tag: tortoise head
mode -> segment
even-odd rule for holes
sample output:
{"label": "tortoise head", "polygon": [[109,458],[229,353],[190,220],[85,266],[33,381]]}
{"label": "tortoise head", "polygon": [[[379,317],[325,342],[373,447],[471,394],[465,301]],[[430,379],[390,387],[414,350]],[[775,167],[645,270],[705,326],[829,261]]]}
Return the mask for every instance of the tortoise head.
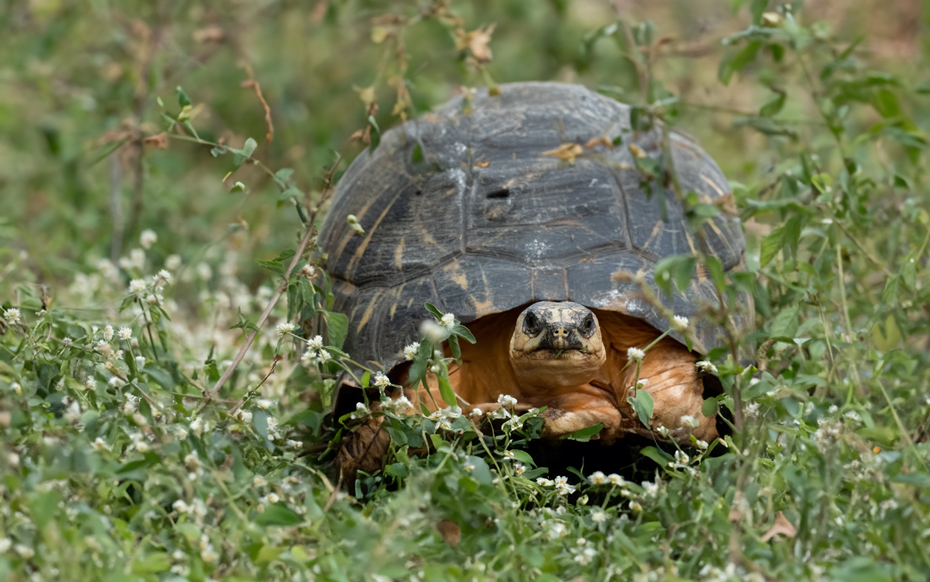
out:
{"label": "tortoise head", "polygon": [[518,316],[510,345],[511,364],[521,383],[528,388],[553,389],[576,387],[591,381],[606,361],[606,353],[598,320],[594,313],[584,306],[571,302],[549,302],[543,301],[529,306]]}

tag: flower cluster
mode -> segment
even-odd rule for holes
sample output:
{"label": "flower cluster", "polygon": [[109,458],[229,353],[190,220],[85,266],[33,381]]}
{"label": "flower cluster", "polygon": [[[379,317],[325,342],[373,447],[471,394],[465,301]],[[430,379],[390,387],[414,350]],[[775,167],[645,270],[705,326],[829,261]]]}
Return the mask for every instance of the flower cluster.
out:
{"label": "flower cluster", "polygon": [[324,364],[332,360],[332,355],[326,348],[325,350],[322,336],[317,335],[307,341],[307,347],[301,358],[301,362],[305,365]]}

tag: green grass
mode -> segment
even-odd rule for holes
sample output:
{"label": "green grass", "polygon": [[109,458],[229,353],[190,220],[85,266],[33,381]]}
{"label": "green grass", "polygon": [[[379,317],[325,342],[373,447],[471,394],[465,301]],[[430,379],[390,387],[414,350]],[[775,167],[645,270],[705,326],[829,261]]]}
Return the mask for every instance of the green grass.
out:
{"label": "green grass", "polygon": [[[0,184],[4,200],[0,236],[0,579],[19,580],[835,580],[926,580],[930,571],[930,517],[928,324],[930,215],[926,181],[928,81],[923,75],[926,48],[916,44],[910,60],[881,58],[882,21],[898,17],[863,1],[864,27],[819,21],[802,9],[792,15],[760,1],[737,2],[704,37],[693,30],[699,4],[621,15],[592,2],[512,2],[322,3],[314,11],[285,1],[223,6],[184,1],[154,9],[147,2],[1,3],[0,37],[9,49],[0,74]],[[333,475],[333,446],[364,416],[329,418],[335,378],[352,354],[341,354],[345,318],[332,312],[327,283],[311,234],[325,214],[330,187],[361,147],[353,132],[376,144],[379,131],[444,101],[458,84],[481,85],[528,79],[570,79],[631,103],[641,114],[695,134],[732,180],[735,204],[747,228],[746,272],[716,279],[723,302],[705,316],[721,318],[736,307],[736,289],[753,293],[757,326],[732,346],[709,353],[727,392],[714,402],[741,426],[705,449],[639,441],[609,470],[564,460],[585,443],[544,444],[538,437],[543,422],[530,412],[483,435],[453,409],[427,417],[398,409],[387,413],[393,443],[384,470],[347,484]],[[299,326],[312,313],[329,318],[328,363],[301,361],[315,332]],[[698,262],[714,276],[714,261],[702,257],[664,262],[670,281],[689,278]],[[465,34],[495,22],[489,63]],[[274,140],[268,141],[264,107],[253,88],[239,85],[251,77],[259,82],[273,120]],[[690,202],[695,225],[720,210]],[[674,52],[688,42],[711,47],[697,58]],[[142,142],[166,130],[167,150]],[[252,348],[233,366],[240,347],[258,329]],[[435,364],[424,341],[417,365]],[[231,368],[219,391],[205,398]]]}

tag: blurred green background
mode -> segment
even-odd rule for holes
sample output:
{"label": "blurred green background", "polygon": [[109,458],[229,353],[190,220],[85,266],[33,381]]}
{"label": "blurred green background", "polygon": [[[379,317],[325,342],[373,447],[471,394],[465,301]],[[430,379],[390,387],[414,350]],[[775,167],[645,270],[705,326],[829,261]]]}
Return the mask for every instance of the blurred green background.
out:
{"label": "blurred green background", "polygon": [[[720,40],[746,26],[750,9],[738,0],[608,1],[584,0],[439,2],[269,1],[190,2],[29,0],[0,3],[0,263],[28,266],[38,282],[58,287],[78,271],[94,271],[97,259],[125,256],[147,227],[160,235],[159,253],[179,253],[186,263],[199,257],[209,244],[225,239],[224,246],[240,251],[253,287],[261,275],[250,265],[292,244],[300,225],[292,205],[278,205],[275,184],[249,164],[222,180],[234,167],[230,156],[214,158],[204,146],[171,139],[166,149],[138,145],[140,138],[158,134],[166,127],[157,98],[173,117],[178,111],[175,87],[182,85],[194,104],[192,123],[203,138],[239,147],[248,136],[258,140],[257,158],[273,169],[294,168],[293,182],[306,192],[318,191],[324,170],[341,154],[343,170],[362,146],[349,138],[366,124],[365,88],[371,89],[379,106],[376,118],[383,129],[443,102],[463,87],[524,80],[557,80],[584,84],[629,103],[642,102],[635,75],[618,33],[599,39],[598,31],[618,20],[655,23],[655,78],[680,99],[677,124],[698,138],[731,180],[753,185],[768,182],[782,152],[804,142],[807,120],[815,119],[810,98],[789,99],[782,118],[797,121],[798,141],[768,137],[734,121],[756,110],[773,95],[754,79],[745,83],[738,74],[725,86],[718,78],[718,64],[727,49]],[[840,38],[870,37],[859,51],[872,62],[910,78],[925,67],[925,3],[915,0],[805,1],[800,19],[825,21]],[[456,44],[456,29],[468,32],[493,24],[490,63],[476,66]],[[253,77],[268,103],[275,134],[269,142],[264,110],[253,88],[240,86]],[[398,84],[409,91],[410,104],[395,111]],[[20,277],[0,274],[0,288],[34,276],[22,270]],[[247,192],[228,192],[238,180]]]}

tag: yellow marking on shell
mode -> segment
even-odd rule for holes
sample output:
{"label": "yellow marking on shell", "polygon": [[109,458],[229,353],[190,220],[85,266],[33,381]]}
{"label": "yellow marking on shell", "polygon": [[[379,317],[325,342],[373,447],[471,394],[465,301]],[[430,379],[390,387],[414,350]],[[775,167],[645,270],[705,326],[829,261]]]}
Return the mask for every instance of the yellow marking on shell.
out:
{"label": "yellow marking on shell", "polygon": [[402,269],[402,263],[403,253],[405,246],[405,240],[402,238],[400,242],[395,249],[395,267],[398,271]]}
{"label": "yellow marking on shell", "polygon": [[[694,242],[690,232],[686,229],[685,234],[686,240],[693,255],[697,256],[698,253],[694,245]],[[696,269],[696,275],[699,281],[703,282],[706,281],[706,275],[703,269],[699,265]]]}
{"label": "yellow marking on shell", "polygon": [[721,197],[725,195],[725,193],[709,178],[703,174],[699,174],[700,178],[706,183],[712,187],[717,193]]}
{"label": "yellow marking on shell", "polygon": [[494,306],[492,301],[488,300],[480,301],[476,298],[472,297],[472,301],[475,307],[476,314],[480,317],[481,316],[496,312],[497,311]]}
{"label": "yellow marking on shell", "polygon": [[360,333],[361,331],[371,318],[373,314],[375,303],[379,299],[379,295],[373,295],[372,298],[363,314],[362,318],[358,325],[356,329],[356,333]]}
{"label": "yellow marking on shell", "polygon": [[462,269],[458,260],[455,260],[442,269],[449,275],[450,279],[458,285],[462,290],[467,291],[468,289],[468,280],[466,275]]}
{"label": "yellow marking on shell", "polygon": [[394,291],[395,298],[391,305],[389,312],[389,316],[392,321],[395,315],[398,303],[397,302],[397,298],[403,296],[404,287],[406,286],[406,282]]}
{"label": "yellow marking on shell", "polygon": [[647,249],[661,231],[664,223],[660,221],[656,224],[647,241],[643,244],[643,248]]}
{"label": "yellow marking on shell", "polygon": [[722,244],[726,246],[729,251],[730,247],[730,242],[726,239],[714,220],[708,220],[705,224],[711,228],[717,235]]}

